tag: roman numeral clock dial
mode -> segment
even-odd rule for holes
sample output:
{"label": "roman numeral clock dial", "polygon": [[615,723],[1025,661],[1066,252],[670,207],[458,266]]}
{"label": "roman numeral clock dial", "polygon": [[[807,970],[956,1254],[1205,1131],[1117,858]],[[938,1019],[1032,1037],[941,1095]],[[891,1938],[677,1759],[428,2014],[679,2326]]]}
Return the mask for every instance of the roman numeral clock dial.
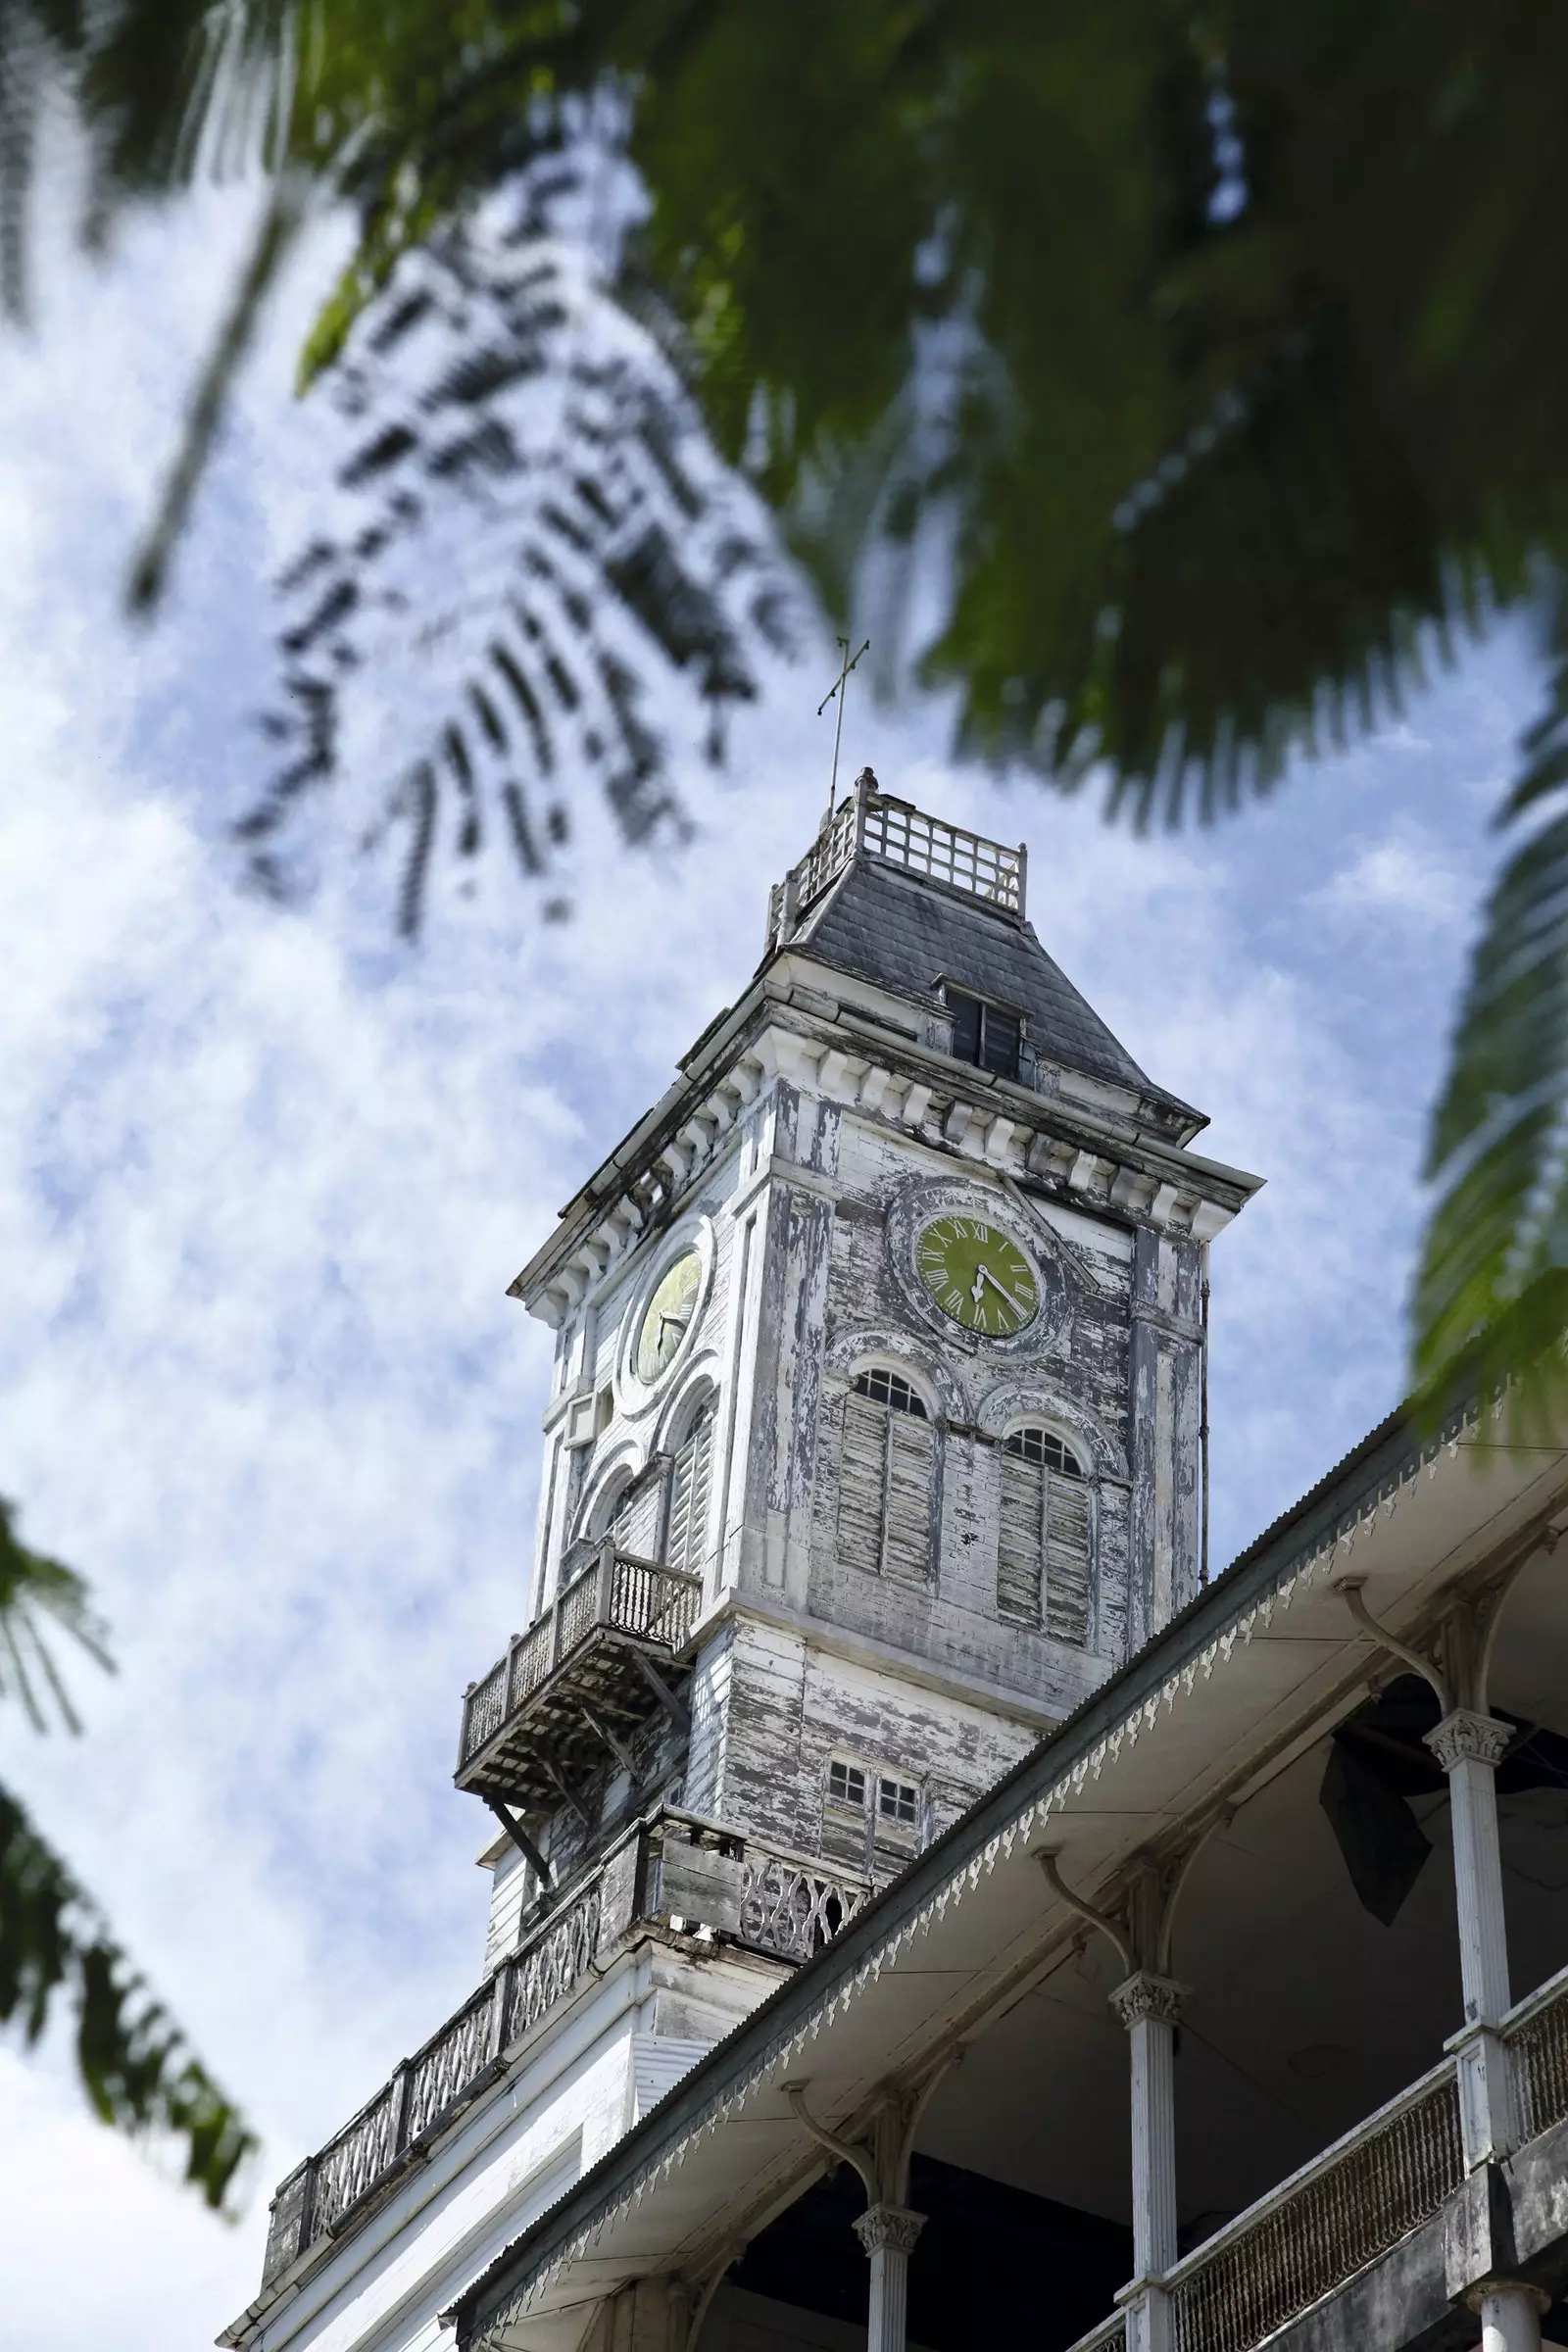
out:
{"label": "roman numeral clock dial", "polygon": [[942,1216],[922,1226],[916,1240],[915,1260],[920,1281],[939,1308],[968,1331],[1004,1338],[1015,1334],[1034,1318],[1040,1302],[1037,1279],[1023,1252],[1006,1233],[982,1221],[956,1214]]}

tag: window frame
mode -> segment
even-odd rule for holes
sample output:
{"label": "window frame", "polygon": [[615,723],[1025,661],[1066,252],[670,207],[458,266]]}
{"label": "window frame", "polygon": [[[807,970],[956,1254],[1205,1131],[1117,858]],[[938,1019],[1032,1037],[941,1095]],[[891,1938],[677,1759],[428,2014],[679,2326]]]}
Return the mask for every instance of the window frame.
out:
{"label": "window frame", "polygon": [[[940,1000],[953,1017],[950,1051],[956,1060],[1015,1082],[1021,1081],[1028,1043],[1027,1016],[1021,1007],[989,998],[973,989],[943,977],[938,984]],[[987,1030],[991,1020],[1005,1024],[1012,1030],[1010,1057],[999,1061],[987,1056]],[[974,1052],[960,1050],[957,1013],[960,1005],[966,1014],[972,1006],[974,1015]]]}

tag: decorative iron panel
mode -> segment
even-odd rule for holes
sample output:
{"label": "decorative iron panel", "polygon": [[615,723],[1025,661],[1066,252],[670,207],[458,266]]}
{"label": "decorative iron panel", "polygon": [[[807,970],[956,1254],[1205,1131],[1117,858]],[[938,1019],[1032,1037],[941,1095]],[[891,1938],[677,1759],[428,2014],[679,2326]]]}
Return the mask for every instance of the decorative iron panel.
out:
{"label": "decorative iron panel", "polygon": [[1247,2352],[1359,2272],[1439,2211],[1462,2179],[1464,2167],[1456,2079],[1450,2067],[1437,2083],[1394,2112],[1262,2210],[1250,2225],[1241,2224],[1205,2258],[1200,2255],[1172,2281],[1176,2352]]}
{"label": "decorative iron panel", "polygon": [[1568,1987],[1567,1984],[1551,2002],[1534,2012],[1508,2034],[1519,2098],[1524,2138],[1531,2138],[1568,2117]]}
{"label": "decorative iron panel", "polygon": [[417,2137],[443,2110],[452,2105],[486,2065],[490,2052],[490,2033],[495,2007],[493,1989],[487,1984],[412,2062],[404,2144]]}
{"label": "decorative iron panel", "polygon": [[868,1890],[864,1882],[838,1877],[749,1848],[743,1865],[739,1941],[792,1960],[806,1960],[827,1943],[864,1903]]}
{"label": "decorative iron panel", "polygon": [[598,1880],[512,1965],[507,2000],[504,2046],[510,2046],[528,2031],[585,1973],[597,1947],[602,1891]]}
{"label": "decorative iron panel", "polygon": [[396,2133],[402,2087],[401,2070],[375,2101],[323,2150],[318,2159],[313,2237],[323,2234],[385,2172],[397,2151]]}

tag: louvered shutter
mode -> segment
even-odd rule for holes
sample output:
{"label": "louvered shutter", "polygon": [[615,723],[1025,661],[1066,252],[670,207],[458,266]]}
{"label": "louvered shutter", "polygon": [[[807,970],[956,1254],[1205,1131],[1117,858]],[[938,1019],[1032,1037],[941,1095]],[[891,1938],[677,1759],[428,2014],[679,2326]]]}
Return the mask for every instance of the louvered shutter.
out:
{"label": "louvered shutter", "polygon": [[905,1582],[926,1582],[930,1576],[935,1464],[935,1433],[930,1423],[901,1411],[888,1414],[888,1463],[883,1552],[885,1574]]}
{"label": "louvered shutter", "polygon": [[612,1531],[617,1550],[648,1559],[656,1558],[662,1485],[656,1467],[642,1473],[628,1489],[614,1514]]}
{"label": "louvered shutter", "polygon": [[1089,1635],[1092,1490],[1087,1482],[1047,1470],[1046,1483],[1045,1630],[1057,1639],[1083,1647]]}
{"label": "louvered shutter", "polygon": [[676,1452],[672,1476],[666,1556],[669,1565],[692,1572],[700,1572],[704,1564],[710,1492],[713,1427],[713,1410],[709,1404],[700,1411]]}
{"label": "louvered shutter", "polygon": [[1002,1483],[998,1579],[998,1606],[1001,1613],[1040,1623],[1045,1541],[1045,1484],[1048,1474],[1042,1465],[1005,1451],[1001,1455]]}
{"label": "louvered shutter", "polygon": [[887,1408],[853,1392],[845,1396],[840,1475],[837,1548],[841,1561],[875,1574],[881,1568],[881,1544],[889,1414]]}

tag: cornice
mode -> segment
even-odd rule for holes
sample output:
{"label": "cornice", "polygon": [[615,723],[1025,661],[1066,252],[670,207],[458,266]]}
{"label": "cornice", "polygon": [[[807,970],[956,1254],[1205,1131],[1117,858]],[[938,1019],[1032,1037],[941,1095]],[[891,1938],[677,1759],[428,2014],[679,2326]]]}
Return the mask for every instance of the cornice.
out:
{"label": "cornice", "polygon": [[1154,1138],[1113,1132],[1063,1103],[857,1017],[816,992],[784,985],[788,975],[765,974],[713,1030],[704,1057],[604,1164],[564,1213],[562,1224],[509,1288],[536,1316],[559,1327],[594,1296],[613,1267],[676,1216],[716,1163],[748,1110],[780,1080],[875,1126],[899,1130],[946,1155],[1101,1217],[1207,1242],[1236,1215],[1262,1180]]}

